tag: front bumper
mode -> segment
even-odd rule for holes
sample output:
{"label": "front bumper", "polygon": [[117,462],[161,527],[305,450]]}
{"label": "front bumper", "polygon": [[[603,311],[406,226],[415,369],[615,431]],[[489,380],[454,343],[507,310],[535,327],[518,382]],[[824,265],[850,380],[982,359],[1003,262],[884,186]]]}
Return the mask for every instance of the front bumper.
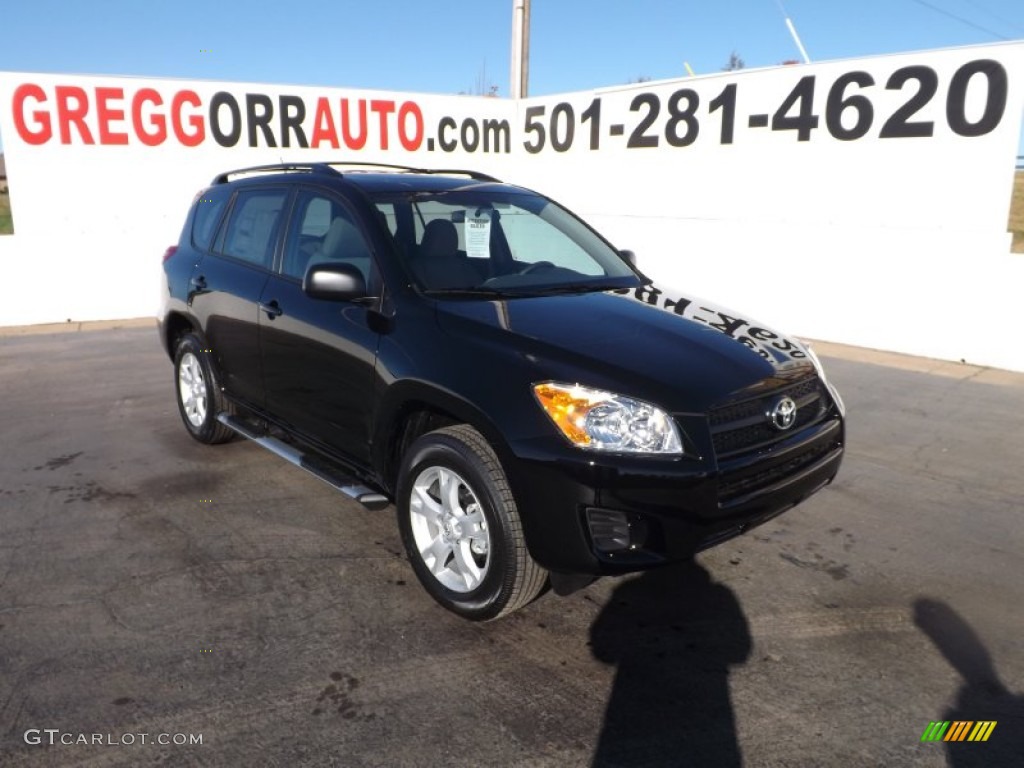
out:
{"label": "front bumper", "polygon": [[553,572],[598,575],[630,572],[685,559],[767,521],[804,500],[832,481],[839,469],[844,449],[844,422],[835,414],[830,418],[803,429],[770,446],[740,457],[717,461],[714,457],[669,459],[623,456],[605,456],[579,451],[558,440],[540,440],[513,448],[517,458],[507,470],[520,511],[530,552],[539,564]]}

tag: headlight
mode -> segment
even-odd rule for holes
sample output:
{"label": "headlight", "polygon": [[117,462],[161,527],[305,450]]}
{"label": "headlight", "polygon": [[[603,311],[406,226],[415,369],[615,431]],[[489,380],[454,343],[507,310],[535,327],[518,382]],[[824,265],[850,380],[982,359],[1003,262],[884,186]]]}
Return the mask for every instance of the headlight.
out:
{"label": "headlight", "polygon": [[575,446],[586,449],[609,452],[681,455],[683,451],[679,433],[674,421],[666,412],[648,403],[607,392],[575,385],[552,382],[535,384],[533,388],[537,400],[562,434]]}

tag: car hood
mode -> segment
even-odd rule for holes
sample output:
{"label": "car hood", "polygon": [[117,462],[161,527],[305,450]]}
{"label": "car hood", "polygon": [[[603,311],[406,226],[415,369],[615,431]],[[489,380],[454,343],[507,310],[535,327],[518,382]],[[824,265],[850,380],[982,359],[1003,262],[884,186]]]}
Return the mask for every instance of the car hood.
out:
{"label": "car hood", "polygon": [[[525,358],[536,381],[561,380],[605,389],[654,402],[675,411],[700,412],[745,390],[776,386],[814,371],[803,344],[728,309],[652,284],[633,289],[591,293],[494,300],[445,300],[437,303],[438,323],[469,350],[485,353],[483,347],[490,344]],[[477,362],[488,364],[485,355]]]}

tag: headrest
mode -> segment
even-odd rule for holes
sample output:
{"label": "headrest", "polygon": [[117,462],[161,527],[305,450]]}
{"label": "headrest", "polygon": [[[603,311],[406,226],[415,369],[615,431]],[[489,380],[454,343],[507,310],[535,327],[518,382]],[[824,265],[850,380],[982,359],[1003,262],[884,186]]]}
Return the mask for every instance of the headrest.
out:
{"label": "headrest", "polygon": [[454,224],[449,219],[433,219],[426,225],[420,247],[421,255],[428,258],[440,256],[449,256],[456,255],[458,250],[458,233]]}

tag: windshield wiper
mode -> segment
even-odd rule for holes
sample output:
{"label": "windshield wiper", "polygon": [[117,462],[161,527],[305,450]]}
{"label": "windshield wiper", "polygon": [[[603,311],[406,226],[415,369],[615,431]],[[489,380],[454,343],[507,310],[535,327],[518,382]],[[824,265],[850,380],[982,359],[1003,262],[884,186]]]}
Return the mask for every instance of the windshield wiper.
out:
{"label": "windshield wiper", "polygon": [[620,286],[588,283],[569,283],[535,288],[531,291],[535,295],[578,294],[593,292],[602,292],[618,288]]}
{"label": "windshield wiper", "polygon": [[473,288],[449,288],[427,289],[423,290],[423,294],[429,296],[442,296],[467,297],[500,298],[510,296],[519,296],[521,294],[496,288],[484,287],[477,287]]}
{"label": "windshield wiper", "polygon": [[619,289],[624,286],[590,283],[567,283],[545,286],[517,286],[505,288],[499,287],[482,286],[467,288],[428,289],[423,291],[424,295],[433,296],[473,297],[490,298],[523,298],[570,294],[580,294],[594,292],[601,292]]}

